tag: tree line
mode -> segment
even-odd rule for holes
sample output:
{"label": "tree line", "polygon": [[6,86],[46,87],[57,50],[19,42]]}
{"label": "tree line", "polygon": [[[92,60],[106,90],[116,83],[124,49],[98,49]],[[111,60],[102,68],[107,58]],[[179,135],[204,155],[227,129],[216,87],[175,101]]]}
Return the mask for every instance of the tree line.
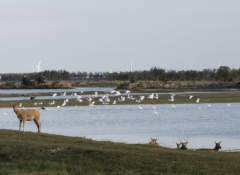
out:
{"label": "tree line", "polygon": [[193,70],[183,70],[179,71],[173,70],[167,70],[155,67],[153,67],[149,70],[140,71],[126,72],[115,72],[106,74],[106,79],[111,81],[118,80],[122,81],[126,81],[130,80],[131,82],[138,81],[150,81],[148,80],[157,81],[202,81],[200,80],[211,81],[215,80],[218,81],[231,81],[236,80],[237,82],[240,78],[240,69],[230,69],[229,67],[225,66],[221,66],[217,69],[205,69],[201,71]]}
{"label": "tree line", "polygon": [[69,73],[68,71],[64,70],[46,70],[42,72],[36,73],[16,73],[0,74],[2,81],[23,81],[23,78],[28,81],[31,80],[36,80],[39,84],[45,80],[97,80],[120,81],[128,81],[132,82],[139,81],[151,81],[149,80],[156,81],[199,81],[203,80],[210,81],[216,80],[217,81],[234,81],[232,80],[238,81],[240,78],[240,69],[232,69],[226,66],[221,66],[217,69],[203,69],[202,71],[192,70],[182,70],[178,71],[174,70],[167,70],[157,67],[153,67],[149,70],[138,71],[128,72],[111,72],[113,73],[105,72],[90,72],[88,73],[83,71],[73,72]]}
{"label": "tree line", "polygon": [[23,81],[24,78],[24,81],[28,81],[26,83],[31,80],[35,80],[39,82],[39,83],[44,81],[42,80],[69,80],[69,72],[65,70],[58,70],[60,71],[52,70],[44,70],[46,71],[31,73],[8,73],[0,74],[2,82],[3,81]]}

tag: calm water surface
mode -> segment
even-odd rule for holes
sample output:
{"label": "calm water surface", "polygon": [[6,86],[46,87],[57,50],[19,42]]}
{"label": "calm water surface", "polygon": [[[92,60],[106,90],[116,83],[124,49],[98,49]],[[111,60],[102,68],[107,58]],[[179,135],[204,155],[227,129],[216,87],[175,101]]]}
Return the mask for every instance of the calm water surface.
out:
{"label": "calm water surface", "polygon": [[45,93],[54,92],[58,93],[63,92],[72,92],[70,93],[74,92],[87,91],[110,91],[115,88],[113,87],[78,87],[80,88],[68,89],[0,89],[0,95],[1,93],[4,94],[14,94],[21,93],[19,94],[28,93]]}
{"label": "calm water surface", "polygon": [[[240,103],[230,103],[230,108],[224,103],[220,104],[212,104],[211,109],[205,104],[176,104],[176,109],[173,109],[171,105],[155,105],[157,108],[158,115],[154,115],[152,105],[140,105],[144,110],[140,110],[138,105],[104,105],[93,107],[88,106],[74,107],[64,107],[59,109],[50,106],[49,111],[41,111],[42,132],[61,135],[85,137],[97,140],[109,140],[114,142],[135,143],[148,143],[151,138],[157,138],[160,145],[172,148],[176,148],[176,142],[179,142],[178,138],[184,138],[189,137],[188,149],[205,148],[212,148],[215,146],[214,142],[222,141],[222,151],[239,151],[240,147],[240,113],[239,111]],[[19,126],[19,122],[12,108],[1,108],[1,120],[0,128],[5,129],[12,129],[17,130]],[[25,131],[37,132],[37,128],[34,122],[26,122]],[[6,112],[9,115],[3,116],[2,111]]]}

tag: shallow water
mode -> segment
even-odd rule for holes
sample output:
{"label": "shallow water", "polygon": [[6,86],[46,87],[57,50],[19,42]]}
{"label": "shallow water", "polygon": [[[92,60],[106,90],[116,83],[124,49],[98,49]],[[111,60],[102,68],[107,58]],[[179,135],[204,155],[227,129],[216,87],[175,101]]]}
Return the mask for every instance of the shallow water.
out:
{"label": "shallow water", "polygon": [[84,91],[82,92],[87,91],[101,91],[99,92],[106,91],[111,91],[112,89],[116,89],[113,87],[77,87],[73,89],[0,89],[0,95],[1,93],[4,94],[15,94],[20,93],[18,94],[31,93],[45,93],[54,92],[58,93],[65,92],[77,92]]}
{"label": "shallow water", "polygon": [[[151,138],[157,138],[160,145],[172,148],[176,148],[176,142],[179,142],[178,138],[186,139],[187,135],[189,139],[188,149],[205,148],[212,148],[215,146],[214,142],[222,141],[222,151],[239,151],[240,147],[240,129],[239,125],[240,121],[239,112],[240,103],[230,103],[230,108],[225,104],[212,104],[211,109],[205,104],[176,104],[176,109],[173,109],[171,105],[155,105],[157,108],[158,115],[154,115],[152,105],[140,105],[144,110],[140,110],[138,105],[104,105],[93,107],[88,106],[74,107],[63,107],[59,109],[50,106],[49,111],[41,111],[42,132],[61,135],[85,137],[97,140],[109,140],[114,142],[135,143],[139,143],[144,144],[149,142]],[[17,130],[19,126],[19,122],[12,108],[2,108],[1,110],[7,113],[9,116],[4,116],[1,111],[1,121],[0,128],[5,129],[12,129]],[[29,131],[38,132],[34,122],[26,122],[25,130]],[[197,109],[201,106],[201,110]]]}

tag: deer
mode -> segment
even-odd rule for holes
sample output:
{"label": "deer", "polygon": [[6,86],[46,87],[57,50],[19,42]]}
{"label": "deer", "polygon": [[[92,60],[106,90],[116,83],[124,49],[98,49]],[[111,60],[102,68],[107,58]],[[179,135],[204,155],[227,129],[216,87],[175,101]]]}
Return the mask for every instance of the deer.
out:
{"label": "deer", "polygon": [[180,149],[181,147],[181,143],[176,143],[177,147],[177,149]]}
{"label": "deer", "polygon": [[37,110],[36,109],[20,110],[18,108],[18,104],[14,104],[13,107],[14,112],[16,113],[17,117],[18,118],[20,123],[19,124],[19,131],[21,131],[21,125],[23,121],[23,130],[25,133],[25,123],[26,121],[30,121],[34,120],[34,121],[38,128],[38,132],[41,133],[41,129],[40,116],[41,114],[39,110],[41,109],[46,110],[44,109],[46,108],[42,107]]}
{"label": "deer", "polygon": [[[180,149],[186,150],[187,148],[188,141],[189,139],[187,135],[187,139],[183,139],[186,141],[184,143],[183,141],[182,143],[181,138],[178,138],[180,142],[180,144],[176,143],[177,144],[177,148]],[[179,146],[182,145],[181,147]]]}
{"label": "deer", "polygon": [[220,151],[218,150],[221,149],[220,143],[221,145],[221,140],[218,144],[215,140],[215,148],[211,149],[207,149],[201,148],[196,150],[196,151],[205,152],[211,152],[212,153]]}
{"label": "deer", "polygon": [[154,144],[152,145],[161,146],[155,141],[157,141],[157,137],[156,139],[152,139],[151,137],[151,142],[148,143],[150,144]]}

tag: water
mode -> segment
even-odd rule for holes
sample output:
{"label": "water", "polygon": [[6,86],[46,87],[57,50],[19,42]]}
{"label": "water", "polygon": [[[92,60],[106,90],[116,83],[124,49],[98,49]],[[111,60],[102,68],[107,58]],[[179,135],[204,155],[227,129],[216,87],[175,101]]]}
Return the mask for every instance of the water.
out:
{"label": "water", "polygon": [[63,92],[68,92],[66,93],[70,92],[72,93],[72,92],[89,91],[101,91],[99,92],[106,91],[111,91],[111,90],[116,88],[112,87],[78,87],[80,88],[68,89],[0,89],[0,94],[15,94],[20,93],[18,94],[31,93],[45,93],[54,92],[58,93]]}
{"label": "water", "polygon": [[[225,104],[212,104],[211,109],[205,104],[176,104],[176,109],[173,109],[171,105],[155,105],[157,108],[158,115],[154,115],[152,105],[140,105],[144,110],[140,110],[138,105],[104,105],[93,107],[88,106],[74,107],[64,107],[59,109],[50,106],[49,111],[41,111],[42,132],[60,135],[85,137],[97,140],[109,140],[114,142],[135,143],[147,144],[151,138],[157,138],[160,145],[172,148],[176,148],[176,142],[179,142],[178,138],[182,138],[182,142],[189,136],[188,145],[188,149],[205,148],[214,148],[214,141],[221,141],[222,151],[239,151],[240,147],[240,129],[239,125],[240,121],[239,112],[240,103],[230,103],[230,108]],[[17,130],[19,126],[19,122],[12,108],[1,108],[1,121],[0,128],[5,129],[12,129]],[[34,122],[26,122],[25,131],[37,132],[37,128]],[[3,116],[2,111],[6,112],[8,116]],[[201,106],[201,110],[197,109]]]}

